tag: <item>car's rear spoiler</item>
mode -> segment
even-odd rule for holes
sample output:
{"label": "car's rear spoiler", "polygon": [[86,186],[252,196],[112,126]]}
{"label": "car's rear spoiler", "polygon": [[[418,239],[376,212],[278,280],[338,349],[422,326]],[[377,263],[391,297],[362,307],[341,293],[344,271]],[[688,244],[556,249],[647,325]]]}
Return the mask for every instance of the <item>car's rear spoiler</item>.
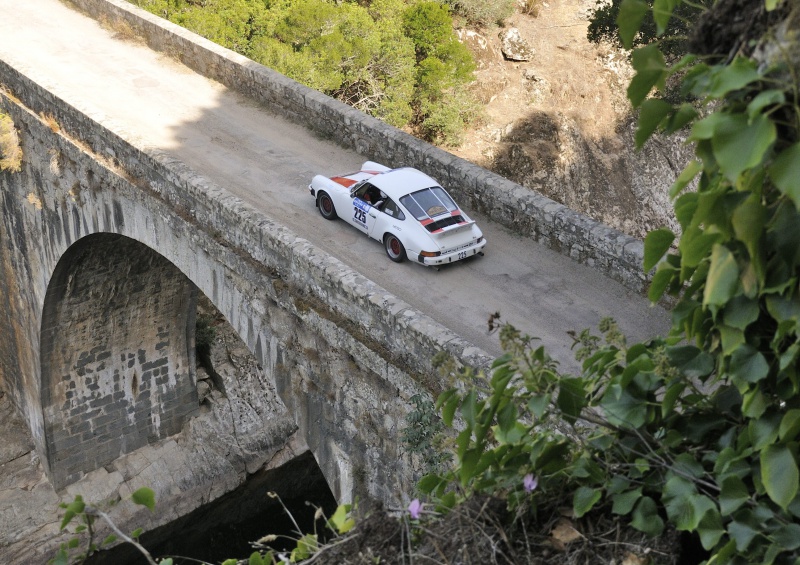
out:
{"label": "car's rear spoiler", "polygon": [[459,232],[465,230],[470,229],[476,222],[473,220],[469,220],[457,224],[453,224],[442,228],[437,229],[436,231],[430,233],[435,236],[451,235]]}

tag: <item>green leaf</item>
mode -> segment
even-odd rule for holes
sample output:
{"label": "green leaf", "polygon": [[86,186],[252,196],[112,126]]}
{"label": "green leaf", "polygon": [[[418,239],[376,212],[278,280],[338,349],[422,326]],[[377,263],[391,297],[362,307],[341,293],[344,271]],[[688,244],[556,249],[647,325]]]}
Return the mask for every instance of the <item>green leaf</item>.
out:
{"label": "green leaf", "polygon": [[773,89],[760,92],[748,105],[747,108],[748,116],[752,118],[763,112],[764,108],[770,106],[783,104],[786,100],[785,95],[783,90]]}
{"label": "green leaf", "polygon": [[724,305],[735,293],[738,287],[739,279],[739,271],[734,255],[723,245],[717,244],[712,248],[711,263],[704,291],[703,305]]}
{"label": "green leaf", "polygon": [[635,136],[635,143],[636,149],[640,149],[656,130],[673,109],[672,105],[660,99],[647,99],[641,104],[638,122],[638,127]]}
{"label": "green leaf", "polygon": [[612,513],[621,515],[625,515],[631,512],[635,504],[642,496],[642,488],[640,487],[612,496],[613,500]]}
{"label": "green leaf", "polygon": [[714,98],[721,98],[733,90],[738,90],[751,83],[761,79],[761,77],[756,68],[755,62],[747,58],[741,57],[737,57],[730,64],[714,68],[708,95]]}
{"label": "green leaf", "polygon": [[707,260],[715,244],[719,243],[723,238],[722,234],[716,233],[703,233],[698,227],[692,227],[684,233],[679,245],[682,256],[682,262],[685,267],[695,267],[702,262]]}
{"label": "green leaf", "polygon": [[710,550],[716,546],[719,541],[726,532],[719,512],[714,509],[710,509],[705,514],[698,525],[698,532],[702,545],[706,550]]}
{"label": "green leaf", "polygon": [[477,401],[475,389],[471,389],[465,397],[461,407],[461,415],[464,420],[470,429],[474,428],[477,409]]}
{"label": "green leaf", "polygon": [[798,483],[800,476],[796,460],[790,449],[784,445],[770,445],[763,450],[760,455],[761,473],[762,481],[769,497],[782,508],[786,509],[798,493]]}
{"label": "green leaf", "polygon": [[730,515],[739,508],[749,499],[750,495],[743,481],[738,476],[729,476],[724,479],[722,483],[719,501],[720,505],[720,511],[723,516]]}
{"label": "green leaf", "polygon": [[750,122],[745,114],[723,114],[714,131],[712,142],[713,151],[723,173],[731,182],[735,182],[740,173],[761,163],[765,155],[776,139],[777,133],[775,124],[768,118],[760,114]]}
{"label": "green leaf", "polygon": [[306,534],[297,541],[297,546],[291,553],[291,560],[295,562],[307,559],[313,555],[318,550],[318,541],[316,535],[312,534]]}
{"label": "green leaf", "polygon": [[350,514],[350,505],[346,504],[343,504],[338,506],[334,513],[329,520],[329,523],[338,534],[344,534],[351,530],[355,525],[355,521]]}
{"label": "green leaf", "polygon": [[248,565],[267,565],[265,560],[258,551],[254,551],[250,556],[248,560]]}
{"label": "green leaf", "polygon": [[598,489],[582,486],[575,491],[573,499],[573,508],[575,517],[579,518],[586,514],[600,499],[603,493]]}
{"label": "green leaf", "polygon": [[69,565],[70,561],[68,552],[64,549],[60,549],[57,553],[55,557],[52,562],[52,565]]}
{"label": "green leaf", "polygon": [[664,128],[665,133],[670,134],[680,130],[697,118],[699,114],[695,108],[690,103],[684,103],[671,115],[670,115]]}
{"label": "green leaf", "polygon": [[[655,44],[653,44],[634,50],[632,57],[632,64],[636,72],[628,87],[627,92],[628,97],[634,107],[639,107],[654,87],[662,87],[668,72],[663,55]],[[624,0],[624,2],[637,2],[640,0]]]}
{"label": "green leaf", "polygon": [[[460,399],[457,394],[452,394],[444,402],[441,409],[442,418],[445,425],[452,426],[455,412],[459,405]],[[454,393],[457,391],[453,390]]]}
{"label": "green leaf", "polygon": [[173,558],[167,558],[160,560],[158,563],[158,565],[173,565],[174,561],[173,562]]}
{"label": "green leaf", "polygon": [[693,483],[683,477],[673,476],[666,483],[664,487],[664,494],[665,508],[670,520],[679,531],[694,531],[702,518],[708,511],[716,508],[711,498],[698,494]]}
{"label": "green leaf", "polygon": [[759,418],[763,415],[767,408],[768,403],[767,399],[759,387],[755,386],[746,391],[742,392],[742,413],[748,418]]}
{"label": "green leaf", "polygon": [[668,265],[665,263],[660,263],[652,279],[648,293],[648,299],[653,303],[658,302],[674,278],[678,273],[677,269]]}
{"label": "green leaf", "polygon": [[747,385],[757,383],[765,378],[769,372],[769,366],[763,355],[753,347],[749,345],[743,345],[732,354],[730,364],[730,373],[733,381],[742,392]]}
{"label": "green leaf", "polygon": [[675,238],[675,234],[670,230],[666,228],[661,228],[649,232],[645,237],[644,246],[644,271],[649,272],[660,261],[663,256],[670,248]]}
{"label": "green leaf", "polygon": [[533,395],[529,401],[527,406],[529,411],[537,418],[541,418],[549,405],[550,401],[550,395],[546,394],[542,395]]}
{"label": "green leaf", "polygon": [[768,174],[774,184],[782,193],[787,195],[793,202],[796,208],[800,208],[800,141],[783,150],[767,169]]}
{"label": "green leaf", "polygon": [[562,413],[562,418],[573,425],[580,415],[581,411],[586,404],[586,394],[584,388],[584,381],[580,378],[562,378],[559,383],[560,387],[557,399],[557,404]]}
{"label": "green leaf", "polygon": [[620,39],[626,49],[630,49],[632,45],[633,39],[638,32],[643,19],[649,8],[648,4],[642,0],[623,0],[620,6],[620,10],[616,20],[619,29]]}
{"label": "green leaf", "polygon": [[447,483],[442,478],[435,474],[428,474],[418,481],[417,486],[420,490],[422,492],[426,494],[430,494],[434,492],[439,486]]}
{"label": "green leaf", "polygon": [[792,551],[800,548],[800,524],[794,523],[785,524],[778,528],[773,535],[774,540],[785,550]]}
{"label": "green leaf", "polygon": [[143,487],[134,492],[131,497],[133,502],[138,505],[142,505],[146,507],[151,511],[154,510],[155,504],[155,493],[151,488]]}
{"label": "green leaf", "polygon": [[731,537],[735,542],[736,550],[740,552],[744,552],[750,544],[754,537],[760,533],[758,528],[747,521],[743,521],[738,519],[730,523],[728,527],[728,530]]}
{"label": "green leaf", "polygon": [[[766,210],[761,203],[760,194],[754,194],[734,209],[731,217],[732,223],[736,237],[742,241],[746,245],[751,261],[757,261],[760,256],[760,245],[764,231]],[[762,280],[758,281],[763,284]]]}
{"label": "green leaf", "polygon": [[643,497],[636,505],[632,514],[631,525],[638,530],[654,537],[659,535],[663,532],[664,524],[662,519],[658,514],[658,509],[654,500],[649,497]]}
{"label": "green leaf", "polygon": [[635,397],[629,392],[627,388],[621,388],[617,385],[609,386],[601,402],[607,418],[612,425],[635,428],[641,427],[646,422],[647,406],[640,399]]}
{"label": "green leaf", "polygon": [[471,449],[466,451],[460,461],[461,465],[459,473],[460,481],[462,486],[466,487],[475,476],[475,471],[482,455],[478,449]]}
{"label": "green leaf", "polygon": [[760,450],[776,441],[778,437],[781,417],[781,415],[777,413],[765,415],[757,419],[750,421],[748,428],[750,435],[752,448],[756,450]]}
{"label": "green leaf", "polygon": [[130,537],[134,539],[138,539],[141,535],[143,533],[143,529],[141,528],[136,528],[130,535]]}
{"label": "green leaf", "polygon": [[112,534],[110,535],[109,535],[102,541],[100,545],[102,546],[107,545],[114,543],[118,539],[116,535]]}
{"label": "green leaf", "polygon": [[653,5],[653,17],[657,27],[657,35],[662,35],[666,29],[668,23],[673,11],[678,3],[678,0],[654,0]]}
{"label": "green leaf", "polygon": [[726,325],[718,325],[717,328],[719,332],[722,345],[722,349],[723,355],[729,356],[736,351],[745,341],[744,332],[737,328],[733,328]]}
{"label": "green leaf", "polygon": [[800,409],[791,409],[786,412],[781,421],[779,431],[779,439],[784,442],[792,441],[796,441],[800,432]]}
{"label": "green leaf", "polygon": [[675,198],[696,176],[702,169],[702,163],[696,159],[689,162],[673,184],[669,191],[670,198]]}
{"label": "green leaf", "polygon": [[704,351],[692,345],[678,345],[667,348],[667,355],[670,363],[681,370],[684,375],[693,379],[706,377],[714,368],[714,361],[713,357]]}

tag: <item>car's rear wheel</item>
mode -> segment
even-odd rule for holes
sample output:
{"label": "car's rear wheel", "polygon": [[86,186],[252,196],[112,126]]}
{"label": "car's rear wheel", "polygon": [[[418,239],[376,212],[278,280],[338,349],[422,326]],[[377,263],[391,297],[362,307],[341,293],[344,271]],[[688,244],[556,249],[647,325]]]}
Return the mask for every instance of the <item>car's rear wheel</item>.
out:
{"label": "car's rear wheel", "polygon": [[399,263],[405,260],[406,256],[406,252],[404,246],[397,237],[391,234],[387,234],[384,239],[385,248],[388,256],[392,261]]}
{"label": "car's rear wheel", "polygon": [[330,196],[325,192],[320,192],[318,199],[318,206],[320,213],[324,218],[329,220],[333,220],[337,218],[337,214],[332,200]]}

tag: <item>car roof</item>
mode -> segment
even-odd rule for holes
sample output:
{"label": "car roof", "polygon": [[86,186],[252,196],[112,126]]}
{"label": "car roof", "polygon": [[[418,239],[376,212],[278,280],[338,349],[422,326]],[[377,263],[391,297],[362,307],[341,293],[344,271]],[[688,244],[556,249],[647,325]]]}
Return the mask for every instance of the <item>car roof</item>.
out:
{"label": "car roof", "polygon": [[370,183],[381,190],[390,198],[397,200],[403,196],[416,191],[435,186],[441,186],[434,179],[414,168],[406,167],[404,168],[394,169],[377,174],[369,180]]}

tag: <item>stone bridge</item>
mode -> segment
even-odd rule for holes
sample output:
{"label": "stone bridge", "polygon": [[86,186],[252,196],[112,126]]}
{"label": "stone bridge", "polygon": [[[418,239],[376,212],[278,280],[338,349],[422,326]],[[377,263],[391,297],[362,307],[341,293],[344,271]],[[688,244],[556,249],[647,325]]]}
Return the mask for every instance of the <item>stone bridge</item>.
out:
{"label": "stone bridge", "polygon": [[[142,147],[97,118],[80,111],[5,61],[0,60],[0,111],[11,116],[20,135],[24,158],[20,173],[0,172],[0,383],[27,424],[48,479],[57,491],[129,453],[176,435],[198,414],[195,348],[196,303],[200,292],[222,313],[256,359],[265,382],[276,391],[286,411],[262,415],[268,434],[254,450],[254,462],[297,435],[314,455],[337,501],[376,500],[393,505],[412,485],[416,464],[402,449],[399,438],[415,393],[435,395],[441,388],[430,360],[444,350],[464,365],[483,366],[490,358],[482,351],[162,151]],[[641,243],[359,113],[181,29],[116,0],[75,0],[74,5],[98,18],[126,23],[153,48],[177,56],[184,64],[373,159],[416,166],[457,187],[455,197],[525,237],[548,246],[640,292],[646,279],[641,271]]]}

